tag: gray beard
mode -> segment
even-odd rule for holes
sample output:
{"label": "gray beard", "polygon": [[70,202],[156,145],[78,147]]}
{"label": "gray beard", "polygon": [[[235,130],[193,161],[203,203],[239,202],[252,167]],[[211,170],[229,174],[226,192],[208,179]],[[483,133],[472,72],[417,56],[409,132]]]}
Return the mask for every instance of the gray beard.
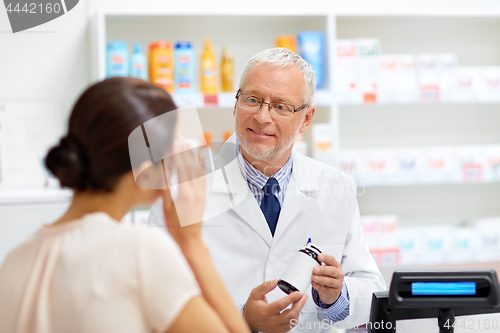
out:
{"label": "gray beard", "polygon": [[259,160],[264,161],[268,163],[281,157],[285,150],[286,150],[292,146],[300,130],[300,126],[298,126],[294,134],[290,139],[291,140],[281,142],[274,146],[268,147],[263,150],[259,150],[255,148],[239,130],[239,126],[236,123],[236,134],[239,142],[242,148],[253,158]]}

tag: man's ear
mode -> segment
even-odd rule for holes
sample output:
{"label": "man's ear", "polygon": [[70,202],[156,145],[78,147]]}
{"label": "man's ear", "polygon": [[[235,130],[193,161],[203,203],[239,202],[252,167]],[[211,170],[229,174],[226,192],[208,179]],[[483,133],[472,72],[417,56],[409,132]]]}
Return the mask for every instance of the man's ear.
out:
{"label": "man's ear", "polygon": [[315,107],[313,106],[307,108],[307,111],[305,115],[304,120],[302,124],[299,132],[302,133],[303,133],[307,130],[311,123],[315,112]]}

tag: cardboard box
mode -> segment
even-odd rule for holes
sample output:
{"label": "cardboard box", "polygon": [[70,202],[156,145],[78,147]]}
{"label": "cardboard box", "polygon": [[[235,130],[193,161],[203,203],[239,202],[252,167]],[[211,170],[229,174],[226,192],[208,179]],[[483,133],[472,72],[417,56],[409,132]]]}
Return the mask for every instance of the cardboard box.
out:
{"label": "cardboard box", "polygon": [[358,64],[359,90],[362,93],[363,103],[377,103],[377,96],[380,72],[380,65],[379,61],[380,51],[380,41],[377,39],[357,39],[357,45]]}
{"label": "cardboard box", "polygon": [[338,102],[342,104],[353,104],[360,103],[361,100],[358,88],[358,64],[356,40],[337,40],[336,43],[335,70],[333,84],[334,82],[334,88]]}

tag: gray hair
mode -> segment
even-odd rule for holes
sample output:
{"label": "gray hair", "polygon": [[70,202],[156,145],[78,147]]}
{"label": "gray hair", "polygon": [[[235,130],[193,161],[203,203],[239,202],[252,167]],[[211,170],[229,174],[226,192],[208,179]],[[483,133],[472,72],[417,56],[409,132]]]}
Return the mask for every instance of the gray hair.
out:
{"label": "gray hair", "polygon": [[285,48],[279,48],[273,48],[262,51],[253,56],[246,64],[243,69],[239,85],[240,90],[243,86],[249,71],[255,63],[263,63],[282,68],[287,68],[294,65],[300,70],[303,75],[305,84],[303,98],[305,104],[312,105],[316,83],[315,74],[310,64],[297,54]]}

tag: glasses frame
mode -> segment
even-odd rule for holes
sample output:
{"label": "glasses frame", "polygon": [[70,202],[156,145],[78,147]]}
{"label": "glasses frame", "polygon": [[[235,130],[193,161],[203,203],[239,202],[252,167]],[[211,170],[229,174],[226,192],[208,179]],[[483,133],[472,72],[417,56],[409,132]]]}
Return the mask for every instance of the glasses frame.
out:
{"label": "glasses frame", "polygon": [[241,89],[238,89],[235,96],[236,100],[240,100],[239,99],[240,96],[244,96],[253,97],[261,101],[261,104],[258,109],[259,110],[261,109],[263,104],[267,104],[270,111],[272,109],[270,104],[273,103],[278,103],[283,104],[289,106],[293,108],[293,112],[289,112],[292,114],[293,114],[302,110],[310,106],[311,105],[305,104],[296,109],[294,105],[282,102],[265,102],[260,99],[260,98],[253,96],[249,95],[241,94]]}

